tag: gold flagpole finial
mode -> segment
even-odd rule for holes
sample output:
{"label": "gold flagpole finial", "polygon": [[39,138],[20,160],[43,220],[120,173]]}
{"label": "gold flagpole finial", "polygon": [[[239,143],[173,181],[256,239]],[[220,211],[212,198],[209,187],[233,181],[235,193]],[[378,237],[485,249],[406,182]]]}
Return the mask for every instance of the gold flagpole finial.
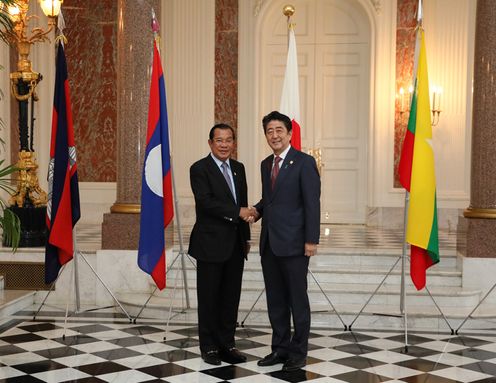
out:
{"label": "gold flagpole finial", "polygon": [[283,13],[287,18],[288,29],[292,29],[294,27],[294,23],[291,23],[291,16],[293,16],[295,12],[295,7],[292,5],[288,4],[283,7]]}
{"label": "gold flagpole finial", "polygon": [[292,5],[285,5],[283,8],[283,13],[286,17],[290,18],[295,12],[295,7]]}

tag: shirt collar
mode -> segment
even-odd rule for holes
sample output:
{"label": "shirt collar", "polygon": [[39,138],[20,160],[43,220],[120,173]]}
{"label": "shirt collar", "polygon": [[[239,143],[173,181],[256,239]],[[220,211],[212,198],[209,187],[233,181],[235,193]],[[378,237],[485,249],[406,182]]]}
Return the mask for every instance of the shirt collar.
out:
{"label": "shirt collar", "polygon": [[225,162],[228,166],[229,170],[231,168],[230,164],[230,160],[228,158],[226,161],[222,161],[218,159],[218,158],[213,155],[213,153],[210,153],[210,155],[220,169],[222,165]]}
{"label": "shirt collar", "polygon": [[[291,145],[287,145],[289,146],[280,154],[279,155],[280,159],[281,157],[281,163],[285,161],[284,160],[288,153],[291,147]],[[277,155],[274,155],[274,159],[275,157]]]}

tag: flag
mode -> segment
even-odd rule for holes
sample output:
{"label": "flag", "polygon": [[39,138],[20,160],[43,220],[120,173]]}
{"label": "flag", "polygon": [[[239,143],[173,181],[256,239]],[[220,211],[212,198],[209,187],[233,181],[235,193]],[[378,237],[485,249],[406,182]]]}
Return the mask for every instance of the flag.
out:
{"label": "flag", "polygon": [[172,182],[166,101],[165,84],[160,57],[156,42],[154,42],[153,58],[146,145],[142,181],[140,234],[138,256],[138,265],[142,270],[151,275],[159,289],[164,289],[166,276],[165,245],[164,231],[173,218]]}
{"label": "flag", "polygon": [[296,150],[301,150],[301,142],[300,115],[299,88],[297,53],[295,36],[293,27],[289,26],[289,39],[287,61],[285,74],[280,105],[280,112],[288,116],[292,122],[292,131],[291,144]]}
{"label": "flag", "polygon": [[436,189],[433,146],[427,64],[424,34],[423,30],[419,28],[420,38],[420,45],[414,91],[411,104],[410,114],[399,166],[399,175],[400,181],[404,188],[410,192],[410,201],[408,209],[408,218],[406,232],[406,240],[411,246],[411,255],[410,272],[412,280],[418,291],[424,288],[426,283],[426,270],[431,266],[439,262],[438,228],[437,217]]}
{"label": "flag", "polygon": [[66,61],[63,44],[59,42],[56,63],[56,71],[50,152],[50,157],[48,177],[49,191],[47,209],[47,221],[48,237],[45,255],[45,283],[51,283],[56,280],[61,266],[72,259],[74,250],[73,235],[73,229],[80,217],[80,207],[76,156],[68,77]]}

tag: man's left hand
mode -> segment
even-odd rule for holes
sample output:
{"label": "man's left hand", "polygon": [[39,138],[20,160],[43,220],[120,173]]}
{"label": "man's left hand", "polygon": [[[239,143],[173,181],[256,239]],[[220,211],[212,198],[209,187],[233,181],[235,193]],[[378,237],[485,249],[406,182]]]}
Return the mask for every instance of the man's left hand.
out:
{"label": "man's left hand", "polygon": [[305,243],[305,256],[309,257],[314,256],[317,252],[317,244],[309,243]]}

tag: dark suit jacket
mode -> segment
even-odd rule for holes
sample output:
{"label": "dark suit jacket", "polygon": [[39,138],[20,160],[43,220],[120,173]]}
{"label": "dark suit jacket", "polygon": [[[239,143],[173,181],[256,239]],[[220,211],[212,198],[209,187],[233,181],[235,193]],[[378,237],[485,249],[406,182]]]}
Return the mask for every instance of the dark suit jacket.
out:
{"label": "dark suit jacket", "polygon": [[250,233],[249,224],[239,218],[240,207],[247,207],[247,186],[245,172],[243,164],[230,158],[230,164],[236,191],[237,203],[235,201],[228,185],[220,169],[210,155],[193,164],[190,169],[190,180],[196,206],[196,221],[191,234],[188,253],[193,257],[199,260],[210,262],[222,262],[228,259],[232,254],[235,245],[239,240],[244,250],[246,242],[250,240]]}
{"label": "dark suit jacket", "polygon": [[262,228],[260,240],[260,254],[263,252],[268,238],[272,250],[276,256],[291,256],[304,255],[304,243],[319,243],[320,225],[320,193],[321,187],[320,178],[314,158],[308,154],[298,151],[291,147],[280,169],[273,192],[271,188],[271,172],[274,155],[271,155],[262,161],[261,165],[262,187],[262,200],[255,206],[262,217]]}

